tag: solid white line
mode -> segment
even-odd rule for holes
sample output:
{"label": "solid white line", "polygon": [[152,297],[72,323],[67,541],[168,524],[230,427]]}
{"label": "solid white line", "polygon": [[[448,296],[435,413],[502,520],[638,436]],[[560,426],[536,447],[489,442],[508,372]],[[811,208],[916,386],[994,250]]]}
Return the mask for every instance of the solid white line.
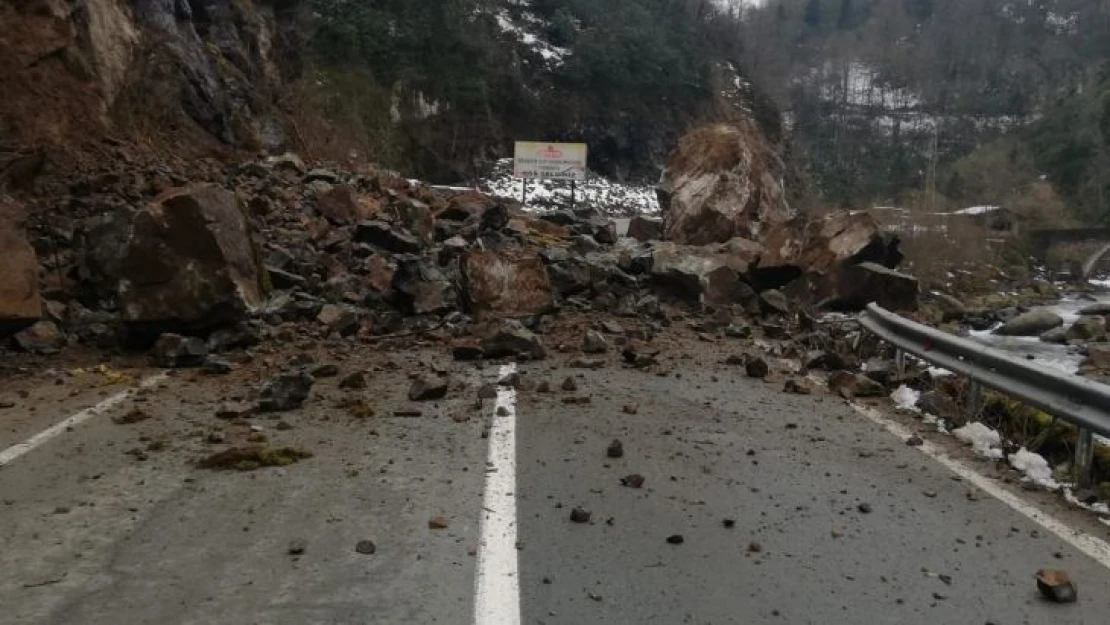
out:
{"label": "solid white line", "polygon": [[[26,441],[12,446],[0,452],[0,468],[70,429],[104,412],[118,404],[135,392],[135,388],[124,390],[103,400],[97,404],[74,414],[63,421],[35,435]],[[163,372],[144,379],[137,388],[146,388],[160,382],[169,375]]]}
{"label": "solid white line", "polygon": [[[480,524],[480,538],[475,586],[474,625],[519,625],[521,616],[518,569],[516,489],[515,389],[499,386],[489,437],[489,446],[485,488]],[[516,365],[511,364],[500,367],[499,380],[516,371]],[[507,413],[504,417],[496,414],[502,407]]]}
{"label": "solid white line", "polygon": [[[1107,568],[1110,568],[1110,545],[1101,539],[1073,528],[1051,515],[1028,503],[1013,493],[959,460],[952,458],[929,441],[925,441],[918,449],[959,476],[1047,530]],[[895,421],[889,419],[874,409],[852,403],[853,408],[864,416],[877,423],[896,436],[904,440],[915,434],[910,429]]]}

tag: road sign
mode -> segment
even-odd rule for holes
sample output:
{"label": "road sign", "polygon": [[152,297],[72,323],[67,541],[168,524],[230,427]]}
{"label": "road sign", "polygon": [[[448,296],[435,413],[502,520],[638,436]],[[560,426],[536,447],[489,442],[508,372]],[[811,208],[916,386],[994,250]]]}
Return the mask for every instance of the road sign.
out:
{"label": "road sign", "polygon": [[581,143],[516,142],[514,156],[514,176],[518,178],[531,179],[586,180],[587,146]]}

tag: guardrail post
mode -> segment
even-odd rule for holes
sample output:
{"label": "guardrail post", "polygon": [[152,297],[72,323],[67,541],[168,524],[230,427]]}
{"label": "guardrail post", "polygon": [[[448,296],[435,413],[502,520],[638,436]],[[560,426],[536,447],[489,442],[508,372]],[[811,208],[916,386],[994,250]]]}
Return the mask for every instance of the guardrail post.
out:
{"label": "guardrail post", "polygon": [[1079,428],[1076,446],[1073,468],[1074,477],[1078,488],[1082,489],[1089,488],[1091,484],[1094,449],[1094,439],[1092,431],[1086,428]]}
{"label": "guardrail post", "polygon": [[895,361],[896,371],[899,377],[900,378],[904,376],[906,371],[906,352],[900,348],[897,348],[895,354]]}
{"label": "guardrail post", "polygon": [[983,407],[983,395],[981,383],[975,380],[970,380],[968,387],[968,395],[966,399],[966,408],[972,418],[978,417]]}

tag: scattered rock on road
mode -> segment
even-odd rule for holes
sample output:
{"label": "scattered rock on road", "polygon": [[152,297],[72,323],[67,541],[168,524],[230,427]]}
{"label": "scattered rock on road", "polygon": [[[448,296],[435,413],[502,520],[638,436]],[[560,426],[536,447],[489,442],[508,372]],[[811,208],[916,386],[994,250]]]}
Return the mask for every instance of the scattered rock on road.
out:
{"label": "scattered rock on road", "polygon": [[569,376],[564,379],[561,385],[561,390],[569,392],[574,392],[578,390],[578,386],[576,381],[573,376]]}
{"label": "scattered rock on road", "polygon": [[373,555],[376,551],[376,544],[370,540],[361,540],[356,544],[355,549],[356,552],[363,555]]}
{"label": "scattered rock on road", "polygon": [[745,371],[749,377],[762,379],[767,377],[769,373],[769,366],[764,358],[752,356],[748,358],[745,364]]}
{"label": "scattered rock on road", "polygon": [[871,504],[865,502],[859,504],[857,508],[861,513],[866,514],[870,514],[873,510]]}
{"label": "scattered rock on road", "polygon": [[1037,586],[1043,596],[1052,601],[1059,603],[1069,603],[1077,601],[1077,589],[1066,571],[1057,569],[1040,569],[1036,574]]}
{"label": "scattered rock on road", "polygon": [[408,393],[408,398],[412,401],[425,401],[442,399],[446,396],[448,388],[448,382],[444,379],[436,376],[426,375],[421,375],[414,380]]}
{"label": "scattered rock on road", "polygon": [[620,479],[620,483],[624,486],[637,489],[642,487],[645,482],[644,476],[637,474],[631,474]]}
{"label": "scattered rock on road", "polygon": [[269,380],[264,387],[261,393],[259,409],[264,412],[277,412],[293,410],[299,408],[309,396],[315,381],[310,375],[304,372],[284,372]]}
{"label": "scattered rock on road", "polygon": [[790,378],[785,381],[784,385],[783,392],[801,395],[808,395],[812,393],[812,387],[806,380],[797,378]]}
{"label": "scattered rock on road", "polygon": [[429,529],[435,530],[439,530],[446,529],[449,525],[449,520],[442,516],[435,516],[429,520],[428,525]]}
{"label": "scattered rock on road", "polygon": [[574,507],[570,514],[570,520],[575,523],[584,524],[589,522],[592,516],[591,512],[580,507]]}
{"label": "scattered rock on road", "polygon": [[360,371],[356,371],[346,376],[339,381],[338,388],[346,390],[361,390],[366,388],[367,386],[366,378],[364,373]]}
{"label": "scattered rock on road", "polygon": [[684,537],[679,534],[674,534],[666,538],[666,542],[669,544],[675,545],[684,544]]}
{"label": "scattered rock on road", "polygon": [[829,376],[828,381],[829,390],[847,399],[858,397],[879,397],[887,395],[884,386],[869,377],[846,371],[836,371]]}
{"label": "scattered rock on road", "polygon": [[621,458],[624,454],[623,443],[619,440],[614,440],[607,446],[607,457],[612,458]]}

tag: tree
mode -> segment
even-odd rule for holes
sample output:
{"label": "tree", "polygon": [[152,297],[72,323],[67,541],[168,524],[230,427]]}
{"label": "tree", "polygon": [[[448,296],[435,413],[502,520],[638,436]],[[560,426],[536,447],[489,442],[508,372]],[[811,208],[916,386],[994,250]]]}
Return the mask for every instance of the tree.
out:
{"label": "tree", "polygon": [[813,30],[817,30],[822,26],[823,18],[822,5],[820,0],[808,0],[804,10],[803,19],[805,24]]}

